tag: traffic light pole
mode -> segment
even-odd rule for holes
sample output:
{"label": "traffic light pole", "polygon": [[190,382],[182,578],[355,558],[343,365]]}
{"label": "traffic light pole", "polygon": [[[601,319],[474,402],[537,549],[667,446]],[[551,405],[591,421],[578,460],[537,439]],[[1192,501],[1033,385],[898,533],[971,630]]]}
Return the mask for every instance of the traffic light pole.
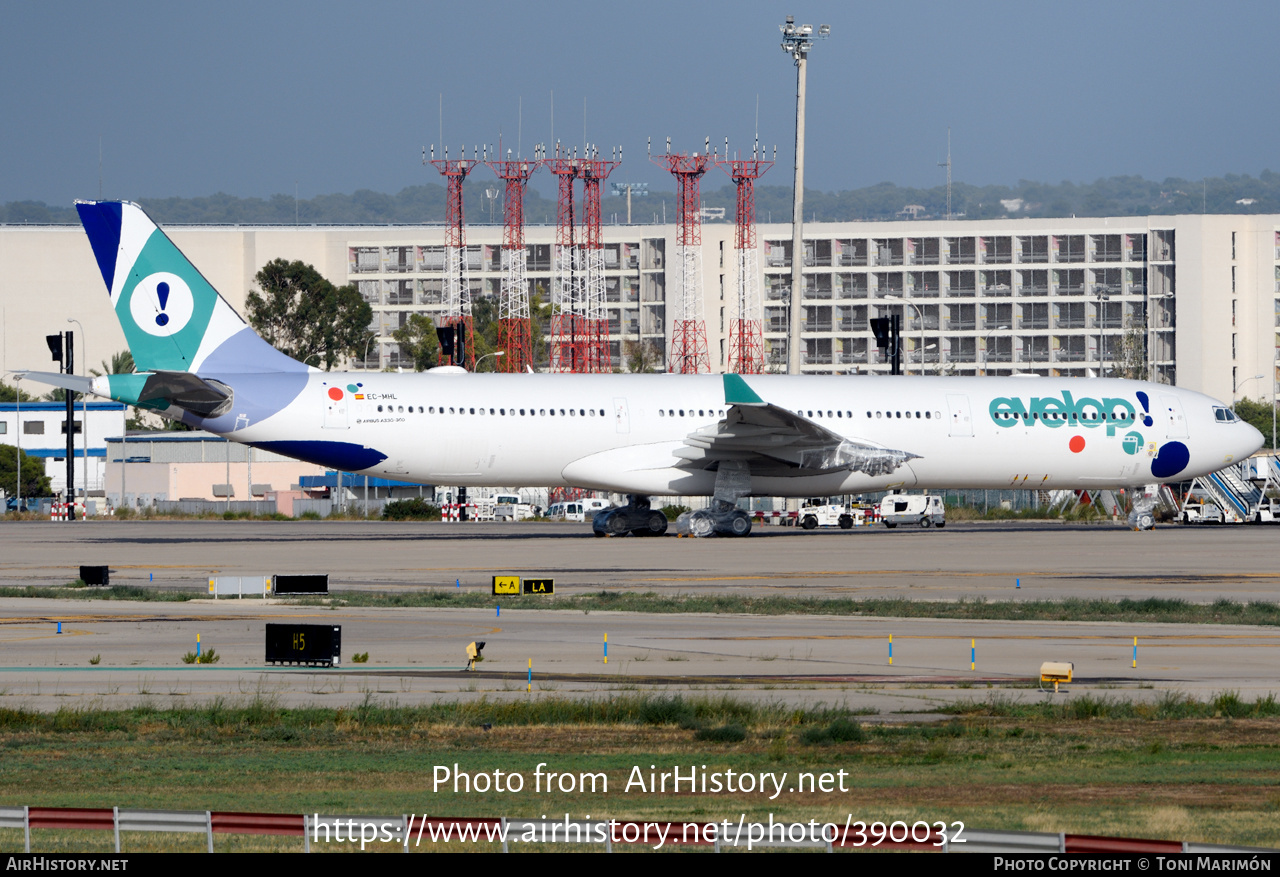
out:
{"label": "traffic light pole", "polygon": [[[64,495],[67,505],[67,521],[74,521],[74,393],[67,388],[65,395],[66,413],[64,431],[66,435],[66,489]],[[70,330],[65,332],[46,336],[46,341],[54,361],[60,363],[60,373],[71,374],[74,366],[73,334]]]}

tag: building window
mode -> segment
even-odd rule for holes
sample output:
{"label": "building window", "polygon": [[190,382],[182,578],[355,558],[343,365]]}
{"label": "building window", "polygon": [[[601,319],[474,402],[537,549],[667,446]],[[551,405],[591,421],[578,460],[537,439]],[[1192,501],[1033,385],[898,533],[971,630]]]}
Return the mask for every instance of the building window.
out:
{"label": "building window", "polygon": [[43,435],[45,431],[44,427],[45,425],[43,421],[29,421],[23,424],[23,433],[27,435]]}

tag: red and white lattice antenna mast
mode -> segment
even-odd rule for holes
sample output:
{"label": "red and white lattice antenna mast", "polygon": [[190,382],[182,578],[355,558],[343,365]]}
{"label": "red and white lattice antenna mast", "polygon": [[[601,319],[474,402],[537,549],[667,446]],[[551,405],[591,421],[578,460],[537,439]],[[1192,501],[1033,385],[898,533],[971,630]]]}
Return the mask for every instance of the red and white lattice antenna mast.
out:
{"label": "red and white lattice antenna mast", "polygon": [[557,228],[553,259],[550,371],[582,373],[587,371],[585,314],[580,299],[580,280],[581,266],[578,261],[574,204],[574,181],[579,176],[580,160],[557,142],[554,155],[544,158],[543,165],[557,177],[558,189]]}
{"label": "red and white lattice antenna mast", "polygon": [[654,163],[666,169],[677,178],[678,190],[677,204],[678,222],[676,256],[680,266],[680,286],[676,293],[672,329],[672,341],[668,359],[669,372],[688,374],[710,372],[710,366],[703,312],[702,285],[700,180],[711,161],[709,141],[703,154],[671,153],[669,137],[666,155],[650,157]]}
{"label": "red and white lattice antenna mast", "polygon": [[761,374],[764,367],[764,345],[762,327],[763,309],[760,292],[760,279],[754,196],[754,181],[762,176],[775,162],[762,158],[757,140],[750,159],[729,158],[726,138],[726,156],[716,161],[717,165],[729,175],[736,186],[735,244],[737,275],[736,295],[730,304],[729,337],[727,371],[742,374]]}
{"label": "red and white lattice antenna mast", "polygon": [[527,254],[525,246],[523,200],[530,176],[541,166],[541,147],[537,147],[533,160],[511,157],[511,151],[507,149],[507,159],[485,162],[505,184],[504,217],[503,275],[499,303],[498,348],[504,355],[497,357],[497,370],[512,373],[524,372],[533,365],[532,340],[527,273]]}
{"label": "red and white lattice antenna mast", "polygon": [[580,264],[584,266],[582,303],[587,337],[585,345],[585,371],[596,373],[612,372],[612,358],[609,347],[609,326],[605,308],[604,251],[601,236],[601,184],[620,163],[620,149],[615,152],[615,158],[610,160],[599,159],[597,150],[591,147],[579,166],[579,176],[582,180],[585,206]]}
{"label": "red and white lattice antenna mast", "polygon": [[[466,177],[478,162],[477,158],[466,159],[464,146],[461,158],[449,160],[445,146],[443,159],[435,159],[432,145],[430,162],[447,180],[447,202],[445,240],[444,315],[442,319],[442,326],[464,326],[465,362],[474,371],[475,361],[471,295],[467,277],[463,188]],[[456,354],[443,365],[459,365],[459,358]]]}

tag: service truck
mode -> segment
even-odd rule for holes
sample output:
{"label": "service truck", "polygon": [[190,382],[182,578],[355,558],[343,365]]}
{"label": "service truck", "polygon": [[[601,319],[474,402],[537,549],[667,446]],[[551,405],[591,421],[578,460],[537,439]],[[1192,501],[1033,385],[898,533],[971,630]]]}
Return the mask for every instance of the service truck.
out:
{"label": "service truck", "polygon": [[945,526],[945,509],[941,495],[890,494],[882,498],[879,509],[879,517],[887,528],[894,528],[900,524],[918,526],[924,528]]}

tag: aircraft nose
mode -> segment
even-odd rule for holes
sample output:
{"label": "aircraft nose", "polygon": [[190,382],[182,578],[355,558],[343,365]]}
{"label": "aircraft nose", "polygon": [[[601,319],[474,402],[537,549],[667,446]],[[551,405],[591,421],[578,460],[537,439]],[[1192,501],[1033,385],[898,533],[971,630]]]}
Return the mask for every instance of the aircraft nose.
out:
{"label": "aircraft nose", "polygon": [[1241,422],[1238,426],[1243,427],[1240,431],[1239,442],[1239,450],[1235,455],[1236,460],[1247,458],[1262,447],[1265,443],[1264,437],[1260,431],[1250,424]]}

